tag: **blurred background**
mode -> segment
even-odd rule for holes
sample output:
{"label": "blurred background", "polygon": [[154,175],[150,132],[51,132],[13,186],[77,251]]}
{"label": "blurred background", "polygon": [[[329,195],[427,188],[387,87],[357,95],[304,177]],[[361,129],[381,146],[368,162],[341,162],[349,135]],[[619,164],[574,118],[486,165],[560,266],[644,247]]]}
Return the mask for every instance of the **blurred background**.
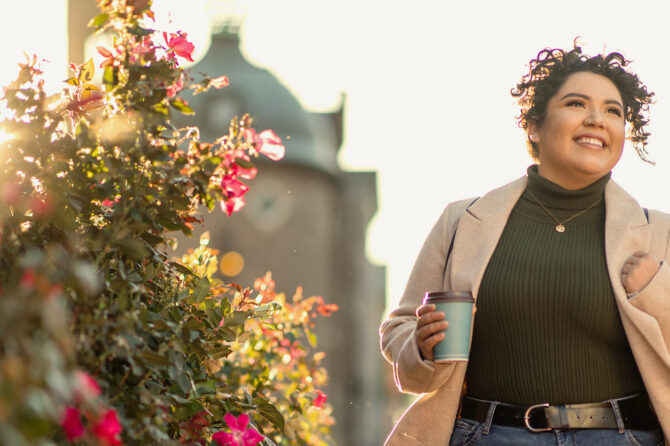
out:
{"label": "blurred background", "polygon": [[[670,212],[667,193],[670,175],[670,82],[667,75],[670,63],[662,54],[670,38],[662,2],[643,0],[636,3],[603,0],[550,2],[490,1],[479,2],[312,0],[154,0],[157,29],[184,30],[197,48],[192,69],[214,76],[228,75],[230,87],[187,99],[198,115],[179,123],[200,126],[205,140],[222,135],[231,116],[249,111],[255,118],[256,130],[273,129],[284,141],[288,155],[281,162],[262,165],[245,210],[229,220],[218,212],[207,216],[205,225],[212,234],[212,246],[229,255],[225,279],[247,284],[271,269],[278,288],[290,294],[301,285],[305,295],[321,295],[341,310],[319,324],[319,349],[326,351],[331,383],[328,392],[338,423],[334,434],[341,445],[378,445],[408,402],[393,389],[390,369],[378,353],[377,326],[398,298],[423,240],[447,202],[476,196],[524,174],[531,161],[526,153],[524,135],[516,125],[517,107],[509,93],[539,50],[546,47],[569,48],[577,35],[588,54],[618,50],[633,61],[632,68],[657,96],[651,111],[649,151],[657,166],[645,165],[628,146],[612,177],[646,206]],[[47,59],[47,87],[57,92],[66,78],[68,62],[81,63],[96,55],[95,45],[104,45],[105,36],[91,36],[86,24],[96,13],[95,0],[26,0],[4,4],[0,16],[0,85],[11,81],[25,52]]]}

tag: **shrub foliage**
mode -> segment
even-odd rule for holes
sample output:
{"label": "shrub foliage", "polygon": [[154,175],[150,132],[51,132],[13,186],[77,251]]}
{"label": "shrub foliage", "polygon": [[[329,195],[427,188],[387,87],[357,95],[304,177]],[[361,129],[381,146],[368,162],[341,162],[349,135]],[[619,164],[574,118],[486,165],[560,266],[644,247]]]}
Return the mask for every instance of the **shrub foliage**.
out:
{"label": "shrub foliage", "polygon": [[201,142],[197,128],[176,128],[171,122],[171,113],[194,113],[178,93],[187,87],[199,92],[226,86],[226,77],[195,79],[180,65],[194,50],[185,34],[161,34],[150,28],[152,14],[148,2],[127,0],[99,1],[101,12],[89,25],[114,36],[112,48],[97,48],[105,60],[98,68],[91,62],[71,66],[73,75],[60,95],[47,95],[36,56],[21,64],[17,79],[3,90],[0,134],[0,443],[15,446],[39,444],[242,444],[330,444],[329,427],[333,422],[323,389],[328,376],[319,363],[324,354],[314,352],[313,318],[336,310],[319,297],[303,298],[299,289],[292,300],[277,292],[269,273],[249,288],[216,280],[217,253],[203,236],[200,247],[177,259],[173,257],[171,232],[191,233],[192,226],[202,221],[195,211],[201,204],[212,210],[218,203],[229,215],[240,209],[256,169],[252,161],[263,154],[277,161],[284,153],[279,139],[269,130],[257,134],[248,115],[232,119],[228,132],[215,141]]}

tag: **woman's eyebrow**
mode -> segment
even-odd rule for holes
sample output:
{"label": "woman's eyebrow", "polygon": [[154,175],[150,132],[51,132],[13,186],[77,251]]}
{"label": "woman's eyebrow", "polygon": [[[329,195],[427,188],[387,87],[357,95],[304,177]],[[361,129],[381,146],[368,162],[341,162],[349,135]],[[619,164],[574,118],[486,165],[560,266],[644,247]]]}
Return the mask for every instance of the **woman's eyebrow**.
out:
{"label": "woman's eyebrow", "polygon": [[[587,100],[591,100],[591,98],[587,95],[579,93],[577,93],[571,92],[573,93],[568,93],[561,98],[559,99],[562,100],[568,97],[574,96],[582,98]],[[606,104],[615,104],[622,108],[623,110],[623,105],[618,101],[616,100],[610,99],[605,101]]]}

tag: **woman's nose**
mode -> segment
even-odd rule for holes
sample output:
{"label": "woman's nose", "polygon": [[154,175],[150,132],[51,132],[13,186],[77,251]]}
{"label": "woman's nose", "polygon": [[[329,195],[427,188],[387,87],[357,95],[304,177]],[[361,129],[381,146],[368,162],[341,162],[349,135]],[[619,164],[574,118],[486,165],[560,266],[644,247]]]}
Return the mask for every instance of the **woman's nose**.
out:
{"label": "woman's nose", "polygon": [[585,126],[590,126],[603,127],[605,123],[602,113],[597,110],[591,110],[587,116],[584,121]]}

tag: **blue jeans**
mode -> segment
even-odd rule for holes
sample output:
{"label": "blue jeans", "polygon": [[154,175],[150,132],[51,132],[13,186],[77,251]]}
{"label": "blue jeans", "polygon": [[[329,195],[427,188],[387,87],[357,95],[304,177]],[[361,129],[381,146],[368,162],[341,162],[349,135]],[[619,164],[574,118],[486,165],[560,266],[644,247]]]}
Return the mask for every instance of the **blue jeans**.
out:
{"label": "blue jeans", "polygon": [[637,430],[626,430],[622,433],[615,429],[579,429],[557,430],[548,432],[534,433],[523,427],[513,427],[491,424],[487,433],[484,432],[484,423],[466,419],[460,418],[456,420],[449,446],[456,446],[544,446],[660,446],[664,444],[663,434],[660,428],[651,431]]}

